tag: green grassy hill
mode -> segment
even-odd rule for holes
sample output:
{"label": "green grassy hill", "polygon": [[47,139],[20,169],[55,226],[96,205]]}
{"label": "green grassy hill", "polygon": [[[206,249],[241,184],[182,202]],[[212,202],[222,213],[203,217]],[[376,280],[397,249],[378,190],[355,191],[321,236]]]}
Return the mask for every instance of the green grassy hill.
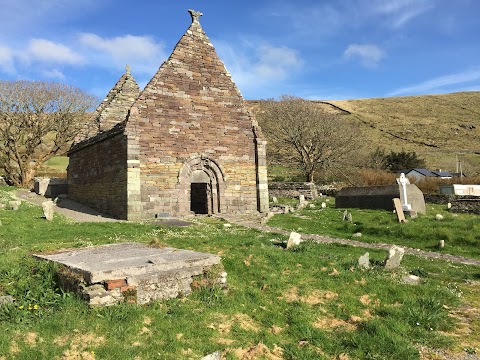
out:
{"label": "green grassy hill", "polygon": [[[456,171],[456,156],[462,161],[462,166],[465,173],[469,175],[480,175],[480,92],[463,92],[450,94],[349,100],[333,101],[315,101],[321,106],[328,110],[343,113],[361,126],[368,152],[374,151],[378,146],[388,151],[414,151],[425,159],[429,168],[450,171]],[[261,110],[261,101],[247,101],[254,112]]]}

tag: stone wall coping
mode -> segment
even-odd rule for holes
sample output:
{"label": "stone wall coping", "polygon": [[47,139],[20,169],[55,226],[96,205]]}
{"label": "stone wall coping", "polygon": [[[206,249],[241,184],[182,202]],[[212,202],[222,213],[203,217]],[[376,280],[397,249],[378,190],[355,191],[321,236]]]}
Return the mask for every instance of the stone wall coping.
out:
{"label": "stone wall coping", "polygon": [[109,130],[98,134],[92,137],[77,143],[72,146],[67,153],[68,156],[80,150],[93,145],[100,142],[113,137],[124,132],[125,128],[125,120],[124,122],[119,123]]}

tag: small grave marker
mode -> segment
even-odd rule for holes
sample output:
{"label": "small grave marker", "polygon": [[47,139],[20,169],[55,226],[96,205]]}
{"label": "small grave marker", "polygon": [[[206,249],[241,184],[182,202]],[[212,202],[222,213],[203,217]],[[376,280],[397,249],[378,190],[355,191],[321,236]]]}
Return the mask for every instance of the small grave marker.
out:
{"label": "small grave marker", "polygon": [[389,250],[387,257],[385,261],[385,269],[394,269],[399,267],[404,254],[404,249],[395,245],[393,245]]}
{"label": "small grave marker", "polygon": [[286,248],[289,249],[300,244],[302,240],[301,239],[301,234],[295,232],[291,232]]}

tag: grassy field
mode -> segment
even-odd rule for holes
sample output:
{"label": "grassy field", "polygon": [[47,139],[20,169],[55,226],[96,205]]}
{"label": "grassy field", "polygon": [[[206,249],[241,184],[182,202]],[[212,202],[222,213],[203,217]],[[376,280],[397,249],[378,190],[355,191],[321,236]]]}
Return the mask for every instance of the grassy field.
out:
{"label": "grassy field", "polygon": [[[41,218],[41,208],[23,203],[18,211],[0,210],[0,295],[13,295],[16,300],[14,304],[0,307],[0,359],[197,359],[215,351],[221,351],[226,359],[459,359],[480,350],[479,293],[480,268],[405,256],[401,269],[389,273],[380,267],[386,251],[370,251],[373,268],[367,271],[357,268],[357,259],[365,250],[342,246],[322,245],[306,242],[289,251],[275,244],[286,239],[278,235],[263,233],[235,226],[226,228],[221,220],[199,217],[190,228],[178,228],[139,223],[75,223],[58,215],[50,223]],[[124,241],[155,242],[181,248],[220,254],[228,276],[229,290],[199,288],[190,297],[157,302],[144,306],[127,304],[103,308],[90,308],[76,297],[57,288],[54,281],[54,268],[49,264],[33,260],[30,253]],[[422,284],[415,286],[402,283],[401,278],[406,274],[421,275]],[[277,226],[289,226],[288,217],[274,217]],[[3,187],[0,191],[0,201],[6,202],[10,196]],[[362,221],[362,213],[354,213],[354,221]]]}
{"label": "grassy field", "polygon": [[[395,214],[387,211],[377,210],[353,209],[348,210],[352,215],[352,222],[343,221],[343,213],[346,209],[337,209],[334,204],[335,198],[325,198],[314,203],[314,208],[307,207],[301,211],[295,213],[276,215],[269,221],[268,225],[294,231],[312,234],[317,234],[349,239],[357,232],[363,235],[358,240],[369,243],[393,243],[398,245],[430,251],[434,251],[480,259],[480,221],[478,215],[449,213],[446,205],[427,204],[427,215],[420,215],[414,219],[408,219],[408,223],[399,223]],[[440,240],[445,240],[445,246],[442,250],[438,246]],[[435,216],[440,213],[443,217],[443,221],[436,221]],[[327,208],[321,208],[320,203],[326,201]],[[284,199],[291,205],[290,200]]]}

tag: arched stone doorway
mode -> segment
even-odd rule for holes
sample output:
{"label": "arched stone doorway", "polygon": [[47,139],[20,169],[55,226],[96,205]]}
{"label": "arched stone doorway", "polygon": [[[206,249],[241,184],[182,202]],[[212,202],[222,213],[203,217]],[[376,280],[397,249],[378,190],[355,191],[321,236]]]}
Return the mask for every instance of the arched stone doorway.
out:
{"label": "arched stone doorway", "polygon": [[181,198],[179,202],[182,204],[182,212],[186,213],[191,212],[198,214],[213,214],[222,212],[223,204],[222,200],[224,188],[224,175],[217,162],[212,159],[205,156],[194,156],[185,162],[180,171],[178,180],[181,191]]}
{"label": "arched stone doorway", "polygon": [[206,172],[202,170],[194,170],[190,176],[190,210],[196,214],[207,214],[212,213],[213,206],[212,189],[212,184],[210,178]]}

